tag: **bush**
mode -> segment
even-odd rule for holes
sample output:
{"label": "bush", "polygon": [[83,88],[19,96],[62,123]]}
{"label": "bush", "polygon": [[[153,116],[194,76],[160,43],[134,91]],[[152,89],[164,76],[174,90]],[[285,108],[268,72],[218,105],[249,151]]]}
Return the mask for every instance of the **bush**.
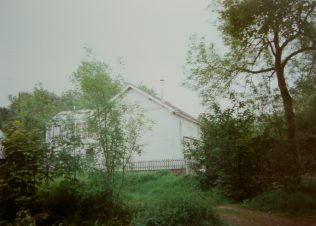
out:
{"label": "bush", "polygon": [[23,127],[22,122],[18,120],[10,121],[10,127],[7,128],[6,133],[6,137],[3,142],[4,151],[6,158],[0,162],[0,221],[4,221],[13,222],[16,217],[17,219],[17,213],[20,212],[31,209],[37,192],[37,185],[36,176],[39,171],[38,160],[40,151],[38,137],[37,139],[38,132],[34,130],[27,130]]}
{"label": "bush", "polygon": [[236,117],[232,109],[212,115],[206,115],[200,116],[201,132],[201,142],[192,143],[192,142],[185,143],[185,155],[187,159],[193,160],[192,168],[197,174],[202,188],[205,189],[216,187],[224,191],[225,196],[235,201],[239,201],[250,197],[258,191],[257,184],[253,177],[256,171],[258,173],[257,156],[258,154],[252,146],[251,143],[255,135],[254,116],[246,111]]}
{"label": "bush", "polygon": [[268,192],[255,198],[249,200],[245,200],[243,203],[244,206],[249,208],[261,210],[265,211],[278,212],[288,213],[292,214],[296,214],[307,213],[315,210],[316,206],[316,199],[311,196],[310,194],[304,193],[300,191],[291,192],[283,190],[273,190],[275,191]]}
{"label": "bush", "polygon": [[38,206],[39,211],[47,210],[48,217],[45,221],[40,223],[52,223],[50,224],[57,223],[66,222],[71,220],[75,218],[76,213],[79,208],[80,200],[80,196],[77,187],[81,185],[79,183],[75,185],[73,184],[62,182],[60,184],[40,193],[39,198]]}
{"label": "bush", "polygon": [[273,188],[275,184],[292,190],[298,182],[298,171],[294,162],[294,156],[288,153],[286,141],[283,136],[283,121],[277,116],[263,115],[257,116],[247,110],[241,110],[244,108],[233,108],[222,111],[214,106],[214,115],[208,114],[200,115],[201,135],[201,141],[189,141],[184,143],[185,150],[184,151],[185,157],[191,161],[191,167],[199,179],[200,183],[202,189],[217,188],[223,191],[224,195],[231,200],[237,202],[254,197]]}
{"label": "bush", "polygon": [[63,181],[60,183],[51,187],[47,190],[42,191],[40,195],[37,208],[37,212],[45,211],[46,218],[42,219],[37,222],[40,225],[66,224],[67,225],[93,225],[97,224],[116,225],[120,225],[129,222],[131,217],[129,211],[121,201],[114,198],[111,189],[109,189],[108,184],[104,178],[99,176],[95,176],[85,181]]}
{"label": "bush", "polygon": [[216,205],[226,204],[230,202],[229,201],[225,196],[224,192],[217,188],[212,188],[205,192],[206,199],[207,198],[209,204]]}
{"label": "bush", "polygon": [[132,225],[139,226],[162,225],[168,226],[179,225],[220,225],[219,221],[214,214],[212,209],[204,197],[203,193],[197,192],[179,190],[173,193],[165,194],[159,198],[150,200],[142,206],[140,208],[136,213],[132,222]]}

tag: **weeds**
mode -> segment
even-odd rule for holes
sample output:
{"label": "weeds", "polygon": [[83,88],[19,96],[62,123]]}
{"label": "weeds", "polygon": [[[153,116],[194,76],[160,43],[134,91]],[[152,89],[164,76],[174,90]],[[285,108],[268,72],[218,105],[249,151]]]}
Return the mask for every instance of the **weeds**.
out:
{"label": "weeds", "polygon": [[203,194],[196,192],[184,191],[181,189],[172,194],[164,194],[147,202],[139,208],[139,210],[133,218],[132,225],[138,226],[161,225],[171,226],[176,225],[220,225],[220,224],[211,207],[205,198]]}
{"label": "weeds", "polygon": [[313,200],[311,196],[307,194],[300,192],[289,192],[282,190],[276,190],[269,192],[265,193],[262,195],[250,200],[245,200],[243,203],[244,206],[249,208],[261,210],[271,212],[280,212],[294,214],[300,214],[309,212],[313,211],[316,206],[316,200]]}

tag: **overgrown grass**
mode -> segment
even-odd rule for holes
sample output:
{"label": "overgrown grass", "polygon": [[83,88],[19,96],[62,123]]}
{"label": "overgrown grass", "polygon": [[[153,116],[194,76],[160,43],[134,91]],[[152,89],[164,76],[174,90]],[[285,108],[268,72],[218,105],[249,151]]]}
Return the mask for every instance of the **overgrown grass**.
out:
{"label": "overgrown grass", "polygon": [[160,171],[156,172],[131,173],[126,176],[126,183],[123,191],[125,200],[132,202],[145,202],[150,201],[169,194],[186,193],[197,193],[204,198],[205,198],[210,205],[215,205],[225,203],[227,203],[227,200],[218,189],[213,189],[206,192],[202,192],[199,187],[199,183],[195,177],[191,176],[177,176],[172,174],[167,171]]}
{"label": "overgrown grass", "polygon": [[47,186],[43,186],[39,194],[39,199],[37,209],[45,210],[45,215],[44,219],[36,221],[43,224],[50,223],[63,223],[69,225],[79,223],[85,225],[95,224],[118,225],[124,223],[130,223],[135,226],[148,225],[221,225],[220,221],[213,211],[212,206],[226,202],[220,191],[215,189],[207,192],[202,192],[199,187],[199,182],[192,176],[177,176],[165,171],[137,173],[127,173],[125,176],[125,181],[124,185],[120,191],[121,198],[116,201],[116,196],[121,184],[122,174],[118,173],[115,180],[117,184],[114,188],[113,193],[109,193],[108,184],[104,176],[104,172],[97,171],[92,174],[78,174],[75,180],[69,181],[61,177],[55,180]]}
{"label": "overgrown grass", "polygon": [[282,190],[276,190],[269,192],[265,193],[262,195],[250,200],[245,200],[243,203],[244,206],[249,208],[261,210],[271,212],[280,212],[294,214],[300,214],[304,213],[311,212],[316,208],[316,201],[310,195],[299,192],[290,192]]}
{"label": "overgrown grass", "polygon": [[37,219],[36,218],[37,225],[52,225],[56,224],[71,225],[120,225],[129,223],[131,216],[128,206],[118,199],[114,199],[112,195],[112,191],[109,187],[109,183],[104,179],[104,174],[96,172],[93,176],[82,175],[75,180],[64,180],[60,177],[48,186],[50,187],[44,187],[39,191],[36,204],[33,209]]}
{"label": "overgrown grass", "polygon": [[197,184],[194,179],[189,177],[177,176],[170,174],[166,171],[157,171],[159,172],[136,173],[132,173],[127,176],[125,190],[124,188],[126,200],[142,201],[146,201],[161,195],[172,192],[177,189],[180,188],[184,190],[196,190]]}
{"label": "overgrown grass", "polygon": [[213,211],[212,207],[207,201],[200,193],[180,190],[172,194],[168,193],[163,194],[156,198],[154,198],[149,201],[137,206],[138,211],[134,215],[132,222],[132,225],[138,226],[157,225],[173,226],[174,225],[197,225],[195,226],[204,225],[221,225],[219,219],[215,215]]}
{"label": "overgrown grass", "polygon": [[267,192],[259,196],[249,200],[245,200],[243,203],[243,206],[254,209],[271,212],[284,213],[295,215],[299,214],[303,214],[312,213],[316,211],[316,182],[315,178],[309,177],[303,177],[300,185],[293,191],[287,191],[283,189],[279,189]]}
{"label": "overgrown grass", "polygon": [[219,191],[215,190],[207,192],[202,192],[199,188],[198,180],[191,176],[176,176],[166,171],[158,171],[160,172],[146,173],[132,173],[127,175],[126,180],[126,184],[123,191],[124,195],[124,199],[128,202],[133,212],[133,216],[132,225],[142,226],[143,225],[222,225],[212,210],[212,206],[226,201]]}

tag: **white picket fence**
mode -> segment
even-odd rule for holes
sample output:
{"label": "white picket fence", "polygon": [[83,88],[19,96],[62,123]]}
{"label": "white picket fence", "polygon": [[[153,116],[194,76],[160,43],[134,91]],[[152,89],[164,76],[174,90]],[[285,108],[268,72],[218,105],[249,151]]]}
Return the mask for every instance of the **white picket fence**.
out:
{"label": "white picket fence", "polygon": [[137,161],[131,162],[127,168],[127,170],[132,171],[145,171],[164,170],[162,169],[171,170],[183,170],[187,173],[188,165],[185,159],[167,159],[166,160],[162,160],[142,161]]}

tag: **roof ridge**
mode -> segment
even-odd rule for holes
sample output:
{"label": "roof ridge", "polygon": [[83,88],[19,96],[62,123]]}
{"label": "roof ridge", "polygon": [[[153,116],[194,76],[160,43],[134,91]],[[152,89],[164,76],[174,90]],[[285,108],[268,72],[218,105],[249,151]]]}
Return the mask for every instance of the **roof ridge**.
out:
{"label": "roof ridge", "polygon": [[170,102],[160,98],[156,96],[154,96],[138,88],[138,87],[131,83],[128,83],[128,84],[124,89],[122,92],[124,92],[128,91],[129,86],[130,87],[134,89],[143,94],[150,96],[150,97],[155,99],[161,103],[162,104],[167,106],[172,109],[176,112],[180,113],[183,116],[188,118],[193,121],[197,123],[198,120],[194,117],[178,107],[170,103]]}

